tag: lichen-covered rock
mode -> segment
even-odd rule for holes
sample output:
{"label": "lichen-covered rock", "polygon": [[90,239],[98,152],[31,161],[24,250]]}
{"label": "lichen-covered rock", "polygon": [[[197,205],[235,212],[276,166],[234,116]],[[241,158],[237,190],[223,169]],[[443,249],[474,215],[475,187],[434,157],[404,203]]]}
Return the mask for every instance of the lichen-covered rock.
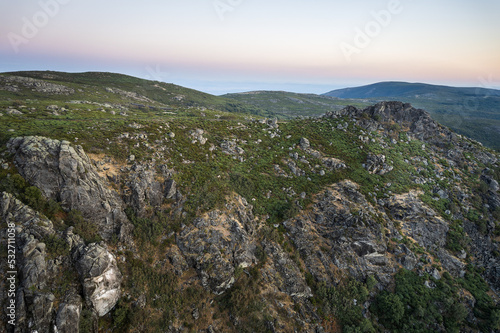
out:
{"label": "lichen-covered rock", "polygon": [[[387,252],[387,243],[391,230],[384,231],[382,226],[374,219],[376,212],[359,191],[358,185],[349,181],[344,181],[334,185],[317,196],[312,210],[293,219],[283,222],[301,255],[307,268],[318,281],[336,284],[344,274],[348,273],[356,277],[363,278],[370,274],[376,274],[381,279],[390,280],[390,275],[395,271],[395,263],[390,260]],[[387,228],[392,228],[392,233],[396,232],[389,222]]]}
{"label": "lichen-covered rock", "polygon": [[[195,268],[202,280],[202,284],[217,294],[221,294],[235,283],[234,272],[236,267],[247,267],[256,263],[255,252],[255,243],[253,238],[255,231],[255,219],[251,211],[251,207],[242,197],[236,197],[227,204],[225,211],[213,211],[194,221],[192,226],[186,228],[177,236],[177,244],[183,255],[190,266]],[[182,261],[179,266],[182,270]]]}
{"label": "lichen-covered rock", "polygon": [[122,276],[117,266],[116,259],[114,255],[103,246],[95,243],[87,246],[83,245],[76,249],[73,255],[77,270],[83,285],[85,299],[95,310],[99,316],[104,316],[115,306],[121,295],[121,286]]}
{"label": "lichen-covered rock", "polygon": [[390,102],[381,102],[363,109],[359,109],[352,106],[348,106],[342,110],[327,112],[324,117],[331,118],[335,118],[345,116],[358,119],[358,125],[370,132],[376,130],[383,129],[382,123],[395,123],[406,126],[410,128],[409,134],[419,140],[423,140],[440,145],[451,141],[456,143],[458,136],[447,128],[439,124],[431,118],[429,113],[421,109],[417,109],[406,103],[392,101]]}
{"label": "lichen-covered rock", "polygon": [[263,268],[263,274],[269,285],[278,289],[277,291],[282,292],[292,297],[303,298],[309,298],[313,296],[310,288],[307,284],[304,277],[296,263],[292,260],[288,254],[282,250],[280,246],[274,243],[267,242],[264,246],[269,259],[270,264]]}
{"label": "lichen-covered rock", "polygon": [[59,201],[67,211],[74,209],[81,211],[84,218],[98,226],[99,233],[104,239],[109,240],[113,234],[119,234],[122,240],[126,240],[130,238],[131,225],[123,211],[122,202],[117,193],[111,190],[109,184],[98,175],[88,156],[84,152],[81,146],[74,147],[67,141],[52,140],[47,138],[33,136],[35,137],[20,137],[9,140],[7,147],[14,156],[14,161],[21,175],[31,184],[39,188],[46,197]]}
{"label": "lichen-covered rock", "polygon": [[64,301],[60,304],[57,312],[56,323],[57,333],[79,333],[79,325],[80,317],[82,310],[82,300],[80,296],[76,293],[77,292],[73,290],[67,294]]}
{"label": "lichen-covered rock", "polygon": [[447,222],[432,209],[425,205],[418,197],[419,192],[412,192],[391,197],[387,205],[393,219],[401,224],[402,234],[417,241],[425,249],[434,251],[444,247],[446,242],[446,236],[449,229]]}
{"label": "lichen-covered rock", "polygon": [[300,148],[303,150],[311,149],[310,148],[310,141],[306,138],[301,138],[299,144]]}
{"label": "lichen-covered rock", "polygon": [[[69,95],[75,93],[74,89],[68,87],[63,85],[53,83],[38,79],[27,77],[16,76],[10,75],[5,76],[0,76],[0,84],[5,85],[12,88],[14,84],[23,86],[32,90],[40,93],[60,95]],[[17,91],[20,89],[16,88],[17,89],[6,89],[12,91]]]}
{"label": "lichen-covered rock", "polygon": [[172,265],[173,265],[175,273],[178,275],[182,275],[182,273],[188,270],[189,266],[186,261],[184,257],[177,246],[174,245],[167,250],[167,257]]}
{"label": "lichen-covered rock", "polygon": [[196,129],[192,131],[191,131],[190,135],[192,139],[192,143],[194,144],[198,142],[199,142],[200,145],[203,145],[209,140],[203,136],[205,133],[205,131],[201,129]]}
{"label": "lichen-covered rock", "polygon": [[371,154],[368,154],[367,160],[364,165],[364,168],[368,171],[373,174],[383,175],[393,170],[394,168],[393,166],[386,164],[386,156],[382,154],[378,155],[376,155],[369,153]]}
{"label": "lichen-covered rock", "polygon": [[[17,265],[13,270],[17,269],[18,273],[19,284],[16,292],[17,314],[15,332],[24,332],[35,329],[39,332],[49,332],[52,319],[53,303],[55,298],[49,287],[52,277],[48,265],[46,246],[42,241],[43,238],[54,234],[52,223],[42,215],[36,212],[6,192],[0,194],[0,207],[1,219],[9,226],[15,226],[15,244],[17,256]],[[1,239],[4,246],[7,241],[6,233],[7,229],[2,229]],[[6,262],[2,259],[3,267],[7,267]]]}
{"label": "lichen-covered rock", "polygon": [[128,205],[131,205],[141,216],[148,206],[156,208],[161,205],[164,197],[162,186],[160,182],[155,179],[156,173],[152,170],[147,170],[143,167],[136,164],[132,169],[132,173],[128,175],[126,185],[128,189],[125,201]]}

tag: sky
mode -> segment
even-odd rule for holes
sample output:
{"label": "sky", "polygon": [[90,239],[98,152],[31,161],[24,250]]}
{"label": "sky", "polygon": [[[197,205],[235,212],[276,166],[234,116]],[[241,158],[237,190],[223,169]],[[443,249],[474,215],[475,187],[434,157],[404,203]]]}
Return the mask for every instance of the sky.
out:
{"label": "sky", "polygon": [[400,81],[500,89],[500,1],[496,0],[307,0],[52,0],[22,1],[0,0],[0,72],[27,70],[53,70],[71,72],[101,71],[122,73],[148,79],[173,83],[215,94],[255,90],[282,90],[307,93],[324,93],[334,89],[369,84],[382,81]]}

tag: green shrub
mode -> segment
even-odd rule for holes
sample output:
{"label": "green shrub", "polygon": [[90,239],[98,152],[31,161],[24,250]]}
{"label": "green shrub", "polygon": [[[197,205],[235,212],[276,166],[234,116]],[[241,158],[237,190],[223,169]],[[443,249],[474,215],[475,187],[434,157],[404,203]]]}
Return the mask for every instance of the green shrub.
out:
{"label": "green shrub", "polygon": [[[447,331],[455,332],[465,323],[465,319],[467,312],[465,308],[460,302],[458,295],[458,285],[449,274],[444,273],[442,279],[438,280],[434,280],[427,275],[421,276],[411,271],[403,270],[396,274],[395,279],[396,285],[394,293],[384,291],[377,295],[371,309],[385,327],[404,332],[423,332],[427,331],[429,326],[437,324],[446,327]],[[436,284],[436,288],[428,288],[424,283],[430,279]]]}
{"label": "green shrub", "polygon": [[479,269],[472,267],[474,266],[468,265],[466,274],[463,279],[460,280],[461,285],[471,293],[477,301],[474,307],[474,315],[481,320],[479,326],[482,331],[489,331],[498,328],[500,307],[496,305],[488,294],[489,288],[488,284],[484,280],[479,273]]}
{"label": "green shrub", "polygon": [[468,239],[461,225],[460,221],[453,221],[449,226],[449,230],[447,234],[446,243],[446,248],[452,251],[458,252],[466,248],[468,243]]}
{"label": "green shrub", "polygon": [[84,307],[81,313],[79,324],[79,332],[84,333],[90,333],[95,331],[95,328],[93,315],[91,310],[86,307]]}
{"label": "green shrub", "polygon": [[23,194],[22,197],[24,202],[34,209],[38,211],[42,210],[44,208],[45,204],[45,200],[40,189],[34,186],[30,186],[25,189]]}
{"label": "green shrub", "polygon": [[376,313],[382,323],[388,328],[399,327],[402,319],[404,315],[404,306],[399,295],[385,291],[384,291],[377,295],[373,308],[374,313]]}
{"label": "green shrub", "polygon": [[66,221],[65,221],[67,225],[75,227],[74,228],[73,232],[78,235],[82,237],[85,243],[99,243],[102,239],[98,233],[98,229],[96,225],[92,223],[87,221],[83,218],[82,213],[78,210],[71,210],[67,215]]}
{"label": "green shrub", "polygon": [[313,303],[319,306],[318,312],[322,314],[326,317],[333,315],[344,329],[351,329],[354,327],[359,327],[363,321],[362,309],[362,305],[366,300],[368,296],[368,291],[363,284],[355,280],[344,281],[335,287],[328,286],[323,283],[317,285],[312,276],[307,280],[311,285],[315,296],[312,300]]}
{"label": "green shrub", "polygon": [[61,256],[68,255],[70,250],[69,245],[62,239],[59,236],[55,235],[50,235],[42,239],[42,241],[46,244],[46,249],[48,254],[50,258],[53,258]]}

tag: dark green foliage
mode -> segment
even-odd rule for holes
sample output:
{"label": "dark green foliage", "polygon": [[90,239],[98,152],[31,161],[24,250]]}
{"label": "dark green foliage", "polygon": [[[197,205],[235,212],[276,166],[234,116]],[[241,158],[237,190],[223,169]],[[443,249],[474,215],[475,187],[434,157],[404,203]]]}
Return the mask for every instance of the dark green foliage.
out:
{"label": "dark green foliage", "polygon": [[399,295],[385,291],[382,291],[377,297],[373,306],[373,312],[378,315],[380,322],[385,326],[389,328],[399,327],[402,319],[404,315],[404,306]]}
{"label": "dark green foliage", "polygon": [[124,210],[127,216],[134,226],[134,235],[139,241],[140,246],[144,246],[146,244],[150,244],[155,247],[159,245],[158,240],[159,236],[172,231],[176,231],[180,228],[179,221],[174,219],[171,219],[169,215],[164,212],[158,211],[152,216],[147,218],[143,217],[137,217],[137,216],[132,207],[128,207]]}
{"label": "dark green foliage", "polygon": [[[365,285],[355,280],[347,280],[335,287],[328,286],[322,283],[318,284],[313,280],[311,275],[307,281],[312,288],[315,295],[312,302],[319,307],[318,311],[325,317],[334,316],[339,322],[342,327],[352,329],[355,327],[365,326],[362,314],[362,305],[367,299],[369,293]],[[370,330],[361,332],[370,332]]]}
{"label": "dark green foliage", "polygon": [[52,199],[48,200],[44,197],[40,189],[34,186],[30,186],[20,174],[11,172],[7,170],[2,170],[0,173],[0,192],[6,192],[11,194],[33,209],[42,213],[50,219],[53,219],[57,213],[61,213],[62,209],[58,203]]}
{"label": "dark green foliage", "polygon": [[[467,312],[458,298],[458,287],[456,283],[449,274],[443,274],[442,280],[434,280],[426,275],[420,276],[413,272],[409,271],[403,269],[395,275],[396,287],[394,293],[384,291],[378,294],[371,309],[385,327],[390,328],[397,332],[427,332],[431,330],[430,327],[435,324],[442,325],[449,331],[455,332],[463,325]],[[429,280],[436,284],[436,288],[428,288],[424,283]]]}
{"label": "dark green foliage", "polygon": [[366,280],[366,284],[367,288],[369,291],[373,289],[376,285],[378,283],[374,276],[369,274]]}
{"label": "dark green foliage", "polygon": [[68,255],[70,251],[69,245],[60,237],[56,235],[51,235],[46,237],[42,240],[46,245],[46,249],[48,254],[50,258],[55,258],[59,256],[61,256]]}
{"label": "dark green foliage", "polygon": [[466,248],[468,243],[468,239],[463,229],[460,221],[454,221],[449,224],[449,230],[447,234],[446,244],[446,248],[452,251],[458,252]]}
{"label": "dark green foliage", "polygon": [[86,243],[96,243],[101,241],[103,239],[99,235],[97,226],[84,218],[79,210],[71,210],[67,215],[65,222],[69,226],[73,226],[74,228],[73,232],[81,236]]}
{"label": "dark green foliage", "polygon": [[493,300],[491,298],[487,293],[490,289],[488,285],[484,280],[479,273],[479,269],[477,269],[472,266],[468,266],[467,271],[464,278],[460,280],[460,284],[472,294],[476,300],[476,303],[474,307],[474,313],[476,317],[480,319],[479,328],[483,331],[488,331],[492,329],[497,329],[500,322],[498,317],[500,309],[500,307],[494,304]]}
{"label": "dark green foliage", "polygon": [[124,299],[120,299],[114,309],[112,314],[114,327],[120,331],[127,331],[130,323],[133,318],[133,312],[129,304],[124,301]]}
{"label": "dark green foliage", "polygon": [[[140,259],[135,259],[131,253],[127,254],[127,265],[124,269],[126,274],[126,285],[132,296],[136,299],[144,294],[149,305],[157,309],[161,309],[163,316],[159,322],[153,324],[165,327],[173,317],[173,309],[179,308],[183,305],[185,295],[177,292],[177,279],[173,272],[166,272],[154,267]],[[119,311],[116,318],[121,324],[125,324],[129,315],[125,309]],[[134,322],[142,321],[144,318],[137,317],[134,313]],[[121,307],[127,307],[122,302]]]}
{"label": "dark green foliage", "polygon": [[95,331],[94,324],[94,320],[93,315],[91,310],[85,306],[83,307],[80,317],[79,326],[79,332],[84,333],[91,333]]}
{"label": "dark green foliage", "polygon": [[45,204],[45,200],[42,195],[42,193],[38,188],[33,186],[28,186],[30,187],[25,188],[24,192],[22,196],[24,200],[23,201],[29,205],[29,206],[38,211],[38,210],[42,210]]}
{"label": "dark green foliage", "polygon": [[466,216],[471,222],[478,223],[480,219],[480,215],[478,211],[473,209],[469,211]]}
{"label": "dark green foliage", "polygon": [[240,324],[236,328],[238,332],[272,332],[266,323],[273,320],[265,311],[266,304],[260,294],[262,276],[258,266],[253,266],[246,271],[245,269],[239,274],[235,283],[228,291],[218,297],[218,301],[220,308],[224,311],[229,311],[231,315],[240,319]]}
{"label": "dark green foliage", "polygon": [[487,222],[476,209],[471,209],[467,214],[466,216],[470,221],[475,223],[478,228],[479,232],[483,234],[487,234]]}
{"label": "dark green foliage", "polygon": [[250,179],[241,174],[237,173],[232,173],[230,176],[230,182],[232,186],[232,187],[237,193],[246,198],[250,198],[254,193],[255,189],[254,182],[250,180]]}

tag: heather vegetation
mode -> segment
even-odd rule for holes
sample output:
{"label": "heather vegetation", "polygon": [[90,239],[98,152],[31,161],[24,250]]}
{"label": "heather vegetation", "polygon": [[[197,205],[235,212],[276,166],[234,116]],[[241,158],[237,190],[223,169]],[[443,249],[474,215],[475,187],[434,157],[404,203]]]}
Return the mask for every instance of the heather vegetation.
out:
{"label": "heather vegetation", "polygon": [[[441,133],[424,140],[403,123],[368,114],[293,118],[305,103],[307,112],[338,110],[338,100],[282,94],[272,109],[260,100],[270,98],[268,92],[242,96],[217,97],[171,85],[104,73],[71,75],[62,73],[23,73],[28,76],[72,89],[73,93],[49,94],[28,90],[19,82],[15,91],[0,90],[0,137],[1,149],[0,192],[6,192],[53,222],[53,233],[42,238],[49,260],[68,258],[76,251],[67,241],[68,228],[83,240],[82,246],[98,243],[111,249],[123,277],[121,297],[111,311],[97,320],[90,305],[84,304],[79,324],[81,332],[106,331],[163,331],[168,328],[195,332],[213,325],[240,332],[295,331],[321,324],[327,331],[370,332],[389,330],[397,332],[459,331],[464,328],[485,332],[500,329],[500,306],[490,286],[494,278],[484,263],[499,260],[498,237],[500,233],[499,210],[494,199],[500,175],[494,152],[458,135],[453,147]],[[90,158],[84,173],[98,173],[108,189],[122,195],[123,205],[107,209],[114,214],[120,208],[132,228],[127,242],[118,231],[109,238],[82,210],[66,208],[63,202],[45,197],[41,189],[32,185],[6,145],[11,138],[24,136],[43,136],[67,141],[74,147],[80,145]],[[76,278],[66,274],[56,301],[60,303]],[[432,244],[434,232],[442,234],[441,244]],[[278,120],[274,118],[280,109],[291,110]],[[157,203],[151,190],[163,191]],[[219,279],[226,274],[229,278],[221,284]],[[98,201],[96,205],[105,207],[108,202]]]}

